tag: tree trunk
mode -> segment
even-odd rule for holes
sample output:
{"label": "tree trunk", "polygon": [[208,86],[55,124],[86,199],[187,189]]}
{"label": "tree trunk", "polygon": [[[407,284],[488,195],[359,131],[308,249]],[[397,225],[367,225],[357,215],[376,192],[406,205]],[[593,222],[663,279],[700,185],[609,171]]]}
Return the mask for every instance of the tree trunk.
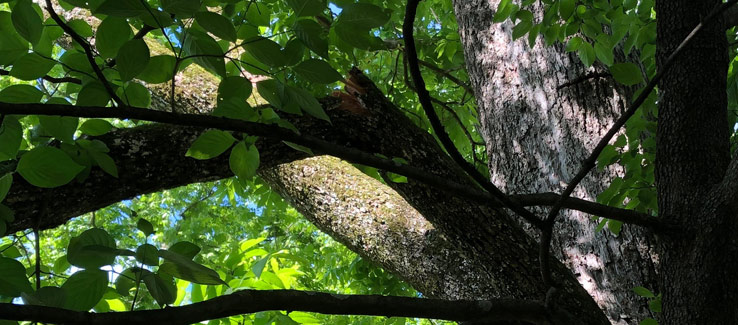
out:
{"label": "tree trunk", "polygon": [[[738,268],[738,251],[735,244],[736,222],[735,197],[725,197],[726,184],[730,185],[732,170],[723,181],[729,162],[729,129],[726,113],[727,102],[726,81],[728,62],[726,40],[721,17],[708,25],[677,59],[660,84],[656,168],[660,215],[684,227],[685,233],[662,238],[659,248],[663,263],[663,274],[660,279],[663,292],[664,324],[738,324],[737,296],[738,284],[734,276]],[[657,22],[657,66],[663,66],[667,58],[699,22],[722,1],[679,1],[657,1],[655,8],[659,18]]]}
{"label": "tree trunk", "polygon": [[[496,24],[491,20],[499,1],[477,0],[454,1],[461,40],[464,45],[467,68],[477,99],[483,136],[487,147],[491,180],[507,193],[548,192],[562,192],[596,144],[627,105],[631,91],[617,86],[611,78],[590,79],[559,89],[561,85],[592,72],[607,72],[599,67],[585,68],[574,53],[566,53],[561,46],[545,46],[540,36],[534,48],[528,46],[527,36],[513,42],[511,22]],[[569,267],[613,323],[631,323],[651,316],[645,300],[639,298],[631,289],[641,285],[657,292],[655,266],[652,260],[654,239],[640,228],[625,226],[618,237],[607,231],[594,232],[598,221],[580,212],[564,211],[556,228],[553,243],[553,253]],[[592,200],[604,189],[619,170],[613,168],[591,173],[574,192],[574,196]],[[546,211],[538,209],[539,215],[545,216]]]}

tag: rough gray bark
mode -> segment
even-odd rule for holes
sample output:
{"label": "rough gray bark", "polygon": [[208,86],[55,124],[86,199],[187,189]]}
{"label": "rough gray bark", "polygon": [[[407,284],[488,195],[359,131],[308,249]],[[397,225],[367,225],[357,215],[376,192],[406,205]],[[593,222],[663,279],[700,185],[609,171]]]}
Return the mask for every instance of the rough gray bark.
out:
{"label": "rough gray bark", "polygon": [[[660,84],[656,168],[660,215],[683,226],[686,231],[678,236],[666,236],[660,241],[659,252],[663,260],[663,274],[660,279],[663,292],[664,313],[663,324],[733,324],[738,322],[737,296],[738,282],[733,275],[738,269],[738,253],[735,238],[737,229],[734,191],[735,183],[735,162],[725,178],[728,169],[730,129],[726,117],[727,97],[725,89],[728,64],[727,47],[722,21],[718,20],[705,29],[675,62]],[[655,8],[659,18],[657,22],[657,65],[662,66],[669,55],[701,20],[722,1],[678,1],[657,1]]]}
{"label": "rough gray bark", "polygon": [[463,298],[476,298],[481,293],[468,288],[470,283],[490,281],[479,260],[464,258],[465,253],[456,248],[416,210],[409,205],[399,194],[378,181],[367,176],[352,166],[336,158],[318,157],[294,162],[263,170],[260,174],[268,183],[315,225],[363,257],[381,264],[386,269],[402,277],[416,289],[431,297],[458,299]]}
{"label": "rough gray bark", "polygon": [[[492,181],[508,193],[544,192],[551,191],[560,193],[581,166],[581,162],[591,151],[629,101],[630,91],[618,87],[609,78],[597,78],[559,89],[561,85],[592,72],[604,72],[598,68],[585,69],[574,53],[566,53],[561,46],[546,47],[540,38],[535,47],[529,48],[526,36],[513,42],[511,22],[496,24],[491,19],[499,1],[479,0],[454,1],[459,30],[464,47],[468,73],[477,98],[483,135],[487,147]],[[614,323],[637,322],[651,316],[645,301],[633,293],[632,288],[642,286],[658,291],[655,280],[655,267],[652,261],[654,241],[649,234],[638,228],[626,226],[617,238],[607,231],[595,232],[597,221],[582,213],[565,211],[556,228],[553,243],[554,254],[567,265]],[[604,189],[617,170],[612,169],[593,173],[573,192],[575,196],[592,200]]]}

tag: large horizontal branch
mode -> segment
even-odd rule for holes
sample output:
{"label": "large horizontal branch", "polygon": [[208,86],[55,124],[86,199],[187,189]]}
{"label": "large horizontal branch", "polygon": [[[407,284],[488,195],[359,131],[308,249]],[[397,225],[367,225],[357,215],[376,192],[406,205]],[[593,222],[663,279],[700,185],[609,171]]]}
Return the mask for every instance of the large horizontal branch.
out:
{"label": "large horizontal branch", "polygon": [[[108,107],[84,107],[49,104],[14,104],[0,103],[0,114],[72,116],[90,118],[107,118],[132,119],[204,128],[214,128],[245,133],[295,143],[309,148],[319,153],[335,156],[349,161],[374,167],[407,176],[450,193],[485,203],[496,202],[498,207],[503,205],[491,194],[429,173],[407,165],[401,165],[391,160],[379,157],[373,154],[335,144],[309,135],[301,134],[277,126],[204,115],[174,113],[127,107],[114,108]],[[571,199],[566,202],[565,207],[628,223],[657,229],[662,227],[660,219],[634,211],[601,205],[596,203],[577,199]],[[556,201],[552,200],[555,194],[518,195],[516,200],[525,206],[544,205],[553,205]]]}
{"label": "large horizontal branch", "polygon": [[44,306],[20,305],[5,303],[0,304],[0,318],[8,320],[71,324],[189,324],[214,319],[263,311],[278,310],[313,312],[328,314],[355,315],[366,315],[390,317],[405,317],[439,319],[455,321],[522,321],[537,324],[549,324],[552,319],[562,324],[568,323],[566,314],[558,313],[551,317],[543,303],[536,301],[513,299],[500,299],[480,301],[448,300],[372,295],[347,295],[291,290],[243,290],[206,301],[179,307],[168,307],[163,309],[122,312],[91,313]]}

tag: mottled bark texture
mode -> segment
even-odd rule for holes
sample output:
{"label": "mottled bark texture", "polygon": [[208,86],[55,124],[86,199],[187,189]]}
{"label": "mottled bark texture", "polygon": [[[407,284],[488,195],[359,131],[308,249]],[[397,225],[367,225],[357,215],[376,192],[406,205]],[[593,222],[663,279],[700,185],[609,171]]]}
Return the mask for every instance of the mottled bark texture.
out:
{"label": "mottled bark texture", "polygon": [[268,183],[314,224],[328,234],[365,258],[379,263],[386,269],[400,276],[427,296],[447,298],[474,297],[479,293],[466,289],[467,285],[481,280],[478,274],[486,274],[480,262],[464,259],[464,253],[455,247],[416,210],[409,205],[399,194],[373,178],[368,177],[356,168],[336,158],[317,157],[280,165],[274,168],[264,169],[260,174]]}
{"label": "mottled bark texture", "polygon": [[[630,99],[630,90],[616,87],[611,78],[593,78],[561,89],[557,87],[590,73],[608,71],[600,67],[586,68],[573,53],[566,53],[561,46],[547,47],[540,38],[533,48],[528,46],[527,36],[513,42],[511,22],[496,24],[491,20],[499,0],[456,0],[454,4],[469,75],[477,98],[483,135],[487,147],[492,181],[507,193],[561,192],[576,173],[597,142],[623,110]],[[582,285],[593,297],[613,323],[632,323],[651,316],[645,301],[633,293],[632,288],[642,286],[658,291],[655,280],[655,267],[652,261],[653,241],[642,229],[626,226],[617,238],[607,231],[595,232],[597,222],[588,215],[578,212],[564,211],[555,230],[552,250],[575,274]],[[616,169],[592,172],[573,193],[577,197],[593,200],[617,173]]]}
{"label": "mottled bark texture", "polygon": [[[664,324],[738,324],[738,281],[735,277],[738,266],[738,248],[735,241],[736,229],[736,212],[732,204],[736,197],[725,197],[722,192],[732,179],[728,178],[721,184],[729,163],[729,129],[726,117],[727,98],[725,89],[728,63],[726,38],[720,20],[708,26],[677,60],[660,83],[656,168],[660,215],[683,226],[687,230],[684,234],[662,238],[658,249],[664,265],[660,280],[664,298]],[[662,66],[669,55],[701,20],[722,1],[717,0],[703,1],[673,0],[656,2],[657,20],[657,65]]]}

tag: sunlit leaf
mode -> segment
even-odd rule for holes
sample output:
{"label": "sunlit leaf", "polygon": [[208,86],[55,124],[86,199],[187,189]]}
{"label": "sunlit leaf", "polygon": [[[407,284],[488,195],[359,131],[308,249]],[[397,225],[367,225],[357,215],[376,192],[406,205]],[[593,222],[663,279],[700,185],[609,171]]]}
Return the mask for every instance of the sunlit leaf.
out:
{"label": "sunlit leaf", "polygon": [[219,130],[208,130],[199,136],[193,143],[187,151],[186,156],[201,160],[214,158],[226,151],[236,141],[230,133]]}

